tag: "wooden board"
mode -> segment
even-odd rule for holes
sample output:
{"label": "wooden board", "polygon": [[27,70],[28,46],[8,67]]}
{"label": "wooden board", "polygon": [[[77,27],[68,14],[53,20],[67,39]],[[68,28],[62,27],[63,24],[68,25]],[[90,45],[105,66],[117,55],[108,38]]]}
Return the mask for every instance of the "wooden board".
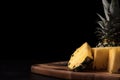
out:
{"label": "wooden board", "polygon": [[63,61],[59,62],[53,62],[40,64],[36,64],[31,66],[31,72],[35,74],[42,75],[49,77],[60,78],[60,79],[73,80],[102,80],[100,79],[105,80],[120,80],[120,74],[112,74],[106,71],[102,72],[91,71],[81,72],[77,72],[69,71],[67,67],[67,61]]}

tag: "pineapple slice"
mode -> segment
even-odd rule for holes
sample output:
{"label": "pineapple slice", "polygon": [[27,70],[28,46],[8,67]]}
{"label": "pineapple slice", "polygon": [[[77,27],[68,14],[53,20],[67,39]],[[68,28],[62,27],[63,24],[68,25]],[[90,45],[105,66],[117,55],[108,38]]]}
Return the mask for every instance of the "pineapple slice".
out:
{"label": "pineapple slice", "polygon": [[93,65],[93,69],[96,70],[106,70],[108,66],[108,62],[109,52],[109,47],[99,47],[97,48],[92,48],[94,58]]}
{"label": "pineapple slice", "polygon": [[70,70],[77,71],[81,71],[85,69],[93,60],[92,51],[91,53],[91,48],[87,42],[84,43],[84,44],[75,50],[75,51],[71,56],[69,61],[68,62],[68,69]]}
{"label": "pineapple slice", "polygon": [[120,47],[112,47],[109,52],[109,58],[108,67],[108,71],[111,73],[120,73]]}

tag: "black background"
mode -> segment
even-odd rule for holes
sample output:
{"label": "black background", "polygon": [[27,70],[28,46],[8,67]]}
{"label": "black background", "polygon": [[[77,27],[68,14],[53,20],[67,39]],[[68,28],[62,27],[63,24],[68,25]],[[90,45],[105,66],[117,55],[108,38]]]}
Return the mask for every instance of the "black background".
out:
{"label": "black background", "polygon": [[24,73],[27,79],[27,77],[30,71],[30,68],[32,64],[39,63],[55,61],[69,60],[70,55],[74,52],[76,48],[80,47],[84,42],[88,42],[89,43],[91,47],[95,47],[96,43],[97,45],[97,40],[95,32],[97,26],[96,22],[98,19],[98,15],[97,17],[96,13],[104,14],[103,13],[102,5],[100,0],[91,0],[93,1],[87,0],[89,1],[43,1],[39,2],[35,1],[21,2],[14,2],[10,4],[8,3],[10,2],[5,2],[5,5],[2,6],[3,10],[1,13],[2,13],[1,38],[1,68],[2,73],[1,75],[10,77],[14,77],[17,71],[19,75]]}
{"label": "black background", "polygon": [[96,10],[97,4],[96,6],[96,1],[90,2],[92,1],[85,2],[87,1],[77,2],[69,1],[64,2],[60,1],[62,2],[55,2],[57,3],[51,2],[47,2],[43,3],[44,7],[45,8],[42,8],[43,6],[34,10],[38,14],[34,16],[38,18],[32,18],[35,19],[32,25],[34,26],[32,32],[32,47],[33,51],[32,53],[36,55],[33,55],[35,59],[40,59],[40,56],[42,56],[42,58],[49,59],[68,59],[71,54],[72,54],[74,50],[85,42],[87,42],[92,46],[94,47],[96,44],[96,37],[94,33],[95,32],[96,20]]}

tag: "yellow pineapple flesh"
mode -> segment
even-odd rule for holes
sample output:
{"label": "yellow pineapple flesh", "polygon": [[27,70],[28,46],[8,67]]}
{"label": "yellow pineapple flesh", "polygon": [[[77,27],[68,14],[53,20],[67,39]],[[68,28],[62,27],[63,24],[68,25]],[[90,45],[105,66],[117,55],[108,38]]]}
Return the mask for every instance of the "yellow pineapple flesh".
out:
{"label": "yellow pineapple flesh", "polygon": [[109,47],[99,47],[97,48],[92,48],[94,58],[93,65],[93,69],[96,70],[106,70],[108,66],[108,62],[109,52]]}
{"label": "yellow pineapple flesh", "polygon": [[112,47],[109,52],[109,58],[108,67],[108,71],[111,73],[120,73],[120,47]]}

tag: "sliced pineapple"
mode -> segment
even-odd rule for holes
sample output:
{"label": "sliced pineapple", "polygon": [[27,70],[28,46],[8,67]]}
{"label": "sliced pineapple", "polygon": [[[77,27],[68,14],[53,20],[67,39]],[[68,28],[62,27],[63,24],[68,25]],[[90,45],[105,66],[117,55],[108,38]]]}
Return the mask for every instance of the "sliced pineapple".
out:
{"label": "sliced pineapple", "polygon": [[109,52],[109,58],[108,67],[108,71],[111,73],[120,73],[120,47],[112,47]]}
{"label": "sliced pineapple", "polygon": [[86,41],[83,45],[76,49],[72,55],[71,56],[69,61],[68,62],[68,69],[70,70],[77,71],[81,71],[85,69],[93,60],[93,58],[91,48],[90,46]]}
{"label": "sliced pineapple", "polygon": [[92,48],[94,58],[93,65],[93,69],[96,70],[106,70],[108,66],[108,62],[109,52],[110,47],[99,47],[97,48]]}

